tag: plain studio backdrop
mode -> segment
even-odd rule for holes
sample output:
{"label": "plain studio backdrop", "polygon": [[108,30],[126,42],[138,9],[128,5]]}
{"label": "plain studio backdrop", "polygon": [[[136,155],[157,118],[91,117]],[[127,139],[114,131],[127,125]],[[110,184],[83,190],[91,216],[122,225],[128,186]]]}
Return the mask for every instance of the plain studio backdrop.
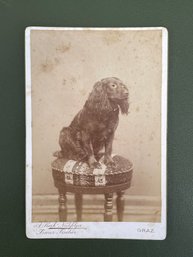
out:
{"label": "plain studio backdrop", "polygon": [[123,31],[117,30],[97,31],[87,30],[83,31],[63,30],[32,30],[31,35],[32,98],[33,171],[33,195],[49,195],[57,193],[53,183],[51,168],[51,163],[54,159],[53,152],[60,149],[58,143],[59,133],[63,126],[68,126],[77,112],[82,108],[95,83],[106,77],[118,77],[128,86],[130,94],[130,107],[128,116],[120,116],[119,125],[116,132],[112,151],[133,161],[134,169],[132,185],[126,193],[132,196],[136,196],[142,199],[146,197],[156,198],[160,208],[161,198],[161,96],[162,74],[162,30],[141,30]]}

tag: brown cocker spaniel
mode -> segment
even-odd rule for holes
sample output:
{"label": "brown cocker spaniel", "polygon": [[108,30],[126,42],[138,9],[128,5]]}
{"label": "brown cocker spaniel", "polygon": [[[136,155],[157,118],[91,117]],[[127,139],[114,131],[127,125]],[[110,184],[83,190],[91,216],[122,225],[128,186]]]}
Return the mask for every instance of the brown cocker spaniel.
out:
{"label": "brown cocker spaniel", "polygon": [[59,152],[59,157],[70,159],[87,161],[91,168],[100,168],[99,157],[99,152],[105,147],[104,160],[105,165],[115,165],[111,157],[113,140],[116,129],[118,125],[119,115],[119,110],[123,114],[128,114],[129,105],[128,100],[129,93],[127,88],[122,81],[115,77],[110,77],[97,82],[94,86],[92,91],[83,107],[74,118],[69,127],[65,127],[60,131],[59,143],[61,148],[61,152]]}

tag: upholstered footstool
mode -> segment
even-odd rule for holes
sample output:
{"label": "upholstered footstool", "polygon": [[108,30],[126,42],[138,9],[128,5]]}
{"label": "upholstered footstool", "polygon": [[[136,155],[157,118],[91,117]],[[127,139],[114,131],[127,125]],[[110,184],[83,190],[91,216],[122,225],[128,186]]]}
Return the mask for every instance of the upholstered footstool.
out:
{"label": "upholstered footstool", "polygon": [[55,186],[58,190],[59,194],[59,221],[67,221],[67,200],[66,193],[70,192],[75,194],[75,204],[77,217],[77,221],[81,221],[82,217],[82,194],[102,194],[105,196],[104,211],[104,221],[112,221],[113,195],[115,192],[117,195],[116,201],[117,207],[117,215],[118,221],[123,221],[124,202],[124,198],[123,198],[125,190],[129,188],[131,183],[133,168],[132,163],[127,159],[118,155],[114,155],[113,159],[116,165],[110,168],[103,164],[103,157],[100,159],[101,167],[100,169],[93,169],[89,168],[88,164],[83,162],[71,160],[67,160],[62,158],[55,159],[52,163],[52,173],[54,181]]}

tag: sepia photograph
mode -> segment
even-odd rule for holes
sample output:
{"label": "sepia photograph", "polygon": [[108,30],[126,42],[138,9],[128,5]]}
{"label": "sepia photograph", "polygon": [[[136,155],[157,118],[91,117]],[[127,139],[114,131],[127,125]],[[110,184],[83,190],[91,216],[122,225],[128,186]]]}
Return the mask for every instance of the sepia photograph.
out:
{"label": "sepia photograph", "polygon": [[73,28],[27,27],[25,37],[26,85],[26,235],[30,238],[118,238],[163,240],[166,236],[166,183],[167,121],[167,62],[168,34],[167,29],[161,27],[139,28]]}

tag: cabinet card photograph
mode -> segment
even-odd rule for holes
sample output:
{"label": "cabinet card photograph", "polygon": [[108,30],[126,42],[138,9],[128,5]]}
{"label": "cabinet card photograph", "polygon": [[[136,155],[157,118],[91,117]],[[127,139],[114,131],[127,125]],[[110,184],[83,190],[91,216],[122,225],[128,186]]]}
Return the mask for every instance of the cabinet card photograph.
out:
{"label": "cabinet card photograph", "polygon": [[163,240],[166,236],[166,174],[167,132],[167,78],[168,34],[166,29],[161,27],[137,28],[74,28],[28,27],[25,33],[26,91],[26,234],[28,238],[96,238],[141,239]]}

